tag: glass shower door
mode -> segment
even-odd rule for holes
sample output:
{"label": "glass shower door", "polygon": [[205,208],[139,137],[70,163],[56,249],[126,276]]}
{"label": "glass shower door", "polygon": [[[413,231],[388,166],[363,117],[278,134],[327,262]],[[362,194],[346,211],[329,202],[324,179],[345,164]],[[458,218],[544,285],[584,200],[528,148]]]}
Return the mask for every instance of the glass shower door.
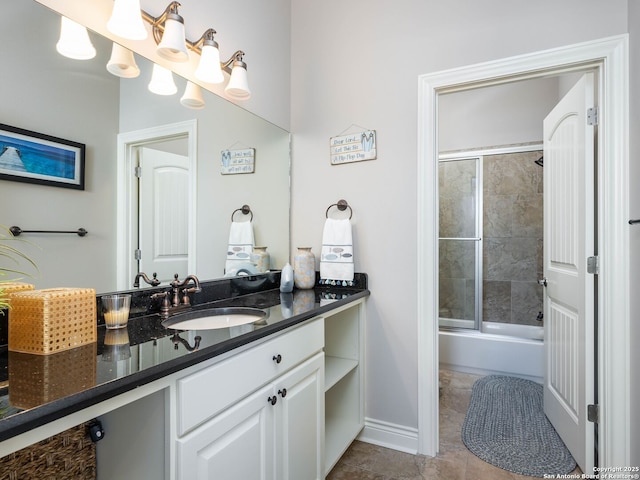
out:
{"label": "glass shower door", "polygon": [[481,157],[465,158],[440,159],[439,167],[439,327],[479,329],[481,318],[482,280],[481,231],[482,225],[480,213],[481,209]]}

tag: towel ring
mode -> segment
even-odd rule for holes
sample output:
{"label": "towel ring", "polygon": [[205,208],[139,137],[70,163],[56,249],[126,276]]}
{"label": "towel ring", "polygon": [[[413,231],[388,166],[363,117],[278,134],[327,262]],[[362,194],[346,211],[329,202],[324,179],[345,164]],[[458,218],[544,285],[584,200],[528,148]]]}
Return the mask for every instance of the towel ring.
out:
{"label": "towel ring", "polygon": [[338,202],[331,205],[327,208],[326,213],[326,218],[329,218],[329,211],[332,207],[336,206],[339,211],[345,211],[348,207],[350,212],[349,217],[349,221],[352,217],[353,213],[353,211],[351,207],[347,202],[347,201],[342,199],[338,201]]}
{"label": "towel ring", "polygon": [[249,222],[253,220],[253,214],[249,206],[245,204],[240,208],[237,209],[233,211],[231,216],[231,220],[233,223],[233,218],[235,214],[236,213],[240,211],[243,215],[247,215],[250,214],[250,218]]}

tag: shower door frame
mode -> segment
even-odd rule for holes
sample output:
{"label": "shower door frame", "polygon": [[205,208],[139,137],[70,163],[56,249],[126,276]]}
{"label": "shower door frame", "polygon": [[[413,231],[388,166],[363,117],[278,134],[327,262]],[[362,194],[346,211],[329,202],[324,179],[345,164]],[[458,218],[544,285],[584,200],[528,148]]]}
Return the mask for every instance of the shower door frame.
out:
{"label": "shower door frame", "polygon": [[[484,233],[483,229],[484,221],[484,156],[504,155],[539,151],[543,150],[543,143],[528,143],[526,144],[484,148],[474,150],[458,151],[450,153],[445,152],[438,156],[438,167],[442,161],[469,160],[478,159],[478,179],[476,217],[477,224],[476,229],[478,244],[476,248],[476,314],[474,331],[483,332],[483,300]],[[461,328],[467,330],[473,330],[466,327],[459,327],[455,326],[456,319],[453,319],[452,325],[441,326],[442,317],[438,316],[438,328],[451,329]],[[471,240],[473,239],[449,238],[438,237],[438,240]]]}
{"label": "shower door frame", "polygon": [[[466,327],[455,324],[469,321],[465,319],[444,319],[438,316],[438,324],[440,328],[458,328],[468,330],[480,331],[482,323],[482,311],[483,291],[482,287],[483,269],[483,219],[482,215],[483,209],[483,155],[471,152],[469,155],[459,152],[449,154],[445,153],[438,156],[438,167],[443,163],[458,161],[462,161],[475,160],[476,177],[475,196],[475,237],[438,237],[439,241],[445,240],[460,241],[471,241],[475,242],[475,260],[474,273],[475,277],[474,322],[473,328]],[[442,320],[450,320],[451,325],[442,325]]]}

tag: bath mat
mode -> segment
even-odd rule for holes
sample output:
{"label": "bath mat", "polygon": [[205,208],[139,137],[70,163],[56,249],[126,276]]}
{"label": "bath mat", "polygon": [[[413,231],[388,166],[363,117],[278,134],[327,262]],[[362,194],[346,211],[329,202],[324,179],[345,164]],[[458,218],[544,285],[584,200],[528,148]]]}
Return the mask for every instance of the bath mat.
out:
{"label": "bath mat", "polygon": [[477,380],[473,385],[469,407],[462,428],[462,441],[470,451],[483,460],[497,467],[522,475],[541,477],[548,475],[566,474],[572,472],[576,467],[575,461],[544,413],[543,408],[543,386],[531,381],[514,377],[491,375]]}

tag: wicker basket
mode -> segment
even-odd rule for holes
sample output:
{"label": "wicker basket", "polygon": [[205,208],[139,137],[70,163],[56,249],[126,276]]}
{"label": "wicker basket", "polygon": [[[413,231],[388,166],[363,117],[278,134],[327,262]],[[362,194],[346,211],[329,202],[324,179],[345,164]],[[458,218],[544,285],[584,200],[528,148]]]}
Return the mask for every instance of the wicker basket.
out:
{"label": "wicker basket", "polygon": [[91,480],[96,478],[96,447],[89,437],[87,424],[82,424],[42,441],[6,456],[0,459],[0,480]]}
{"label": "wicker basket", "polygon": [[19,292],[10,295],[12,308],[9,320],[8,350],[37,354],[49,354],[67,350],[96,341],[97,335],[96,302],[95,290],[86,288],[60,288]]}
{"label": "wicker basket", "polygon": [[35,355],[10,351],[8,357],[9,401],[12,406],[23,409],[29,409],[83,391],[96,385],[97,343],[93,343],[50,355]]}

